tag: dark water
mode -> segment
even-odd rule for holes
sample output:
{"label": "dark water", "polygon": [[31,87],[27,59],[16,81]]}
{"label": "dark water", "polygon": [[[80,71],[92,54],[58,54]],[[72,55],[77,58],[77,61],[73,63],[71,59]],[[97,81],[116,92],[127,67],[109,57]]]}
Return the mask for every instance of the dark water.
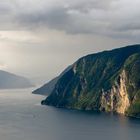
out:
{"label": "dark water", "polygon": [[30,94],[30,90],[14,90],[12,91],[0,91],[0,140],[138,140],[140,136],[140,120],[136,119],[132,119],[125,117],[121,116],[102,113],[81,112],[79,111],[70,111],[62,109],[57,109],[52,107],[42,106],[41,107],[40,102],[44,97]]}

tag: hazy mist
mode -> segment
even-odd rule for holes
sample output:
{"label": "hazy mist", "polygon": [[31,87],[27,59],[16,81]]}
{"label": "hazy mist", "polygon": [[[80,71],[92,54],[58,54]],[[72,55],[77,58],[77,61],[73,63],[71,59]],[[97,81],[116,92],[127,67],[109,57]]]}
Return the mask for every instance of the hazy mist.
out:
{"label": "hazy mist", "polygon": [[7,0],[1,0],[0,5],[0,66],[2,70],[5,70],[28,77],[33,80],[40,82],[40,81],[44,82],[58,75],[61,71],[80,57],[87,54],[92,53],[103,50],[110,49],[123,46],[130,44],[134,44],[139,43],[140,29],[140,0],[134,0],[133,1],[127,0],[78,0],[74,1],[66,0]]}

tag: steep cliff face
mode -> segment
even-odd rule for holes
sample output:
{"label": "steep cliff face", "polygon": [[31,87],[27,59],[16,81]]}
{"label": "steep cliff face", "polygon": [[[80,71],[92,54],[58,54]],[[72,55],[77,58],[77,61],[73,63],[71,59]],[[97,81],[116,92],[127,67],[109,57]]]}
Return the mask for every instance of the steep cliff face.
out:
{"label": "steep cliff face", "polygon": [[119,77],[119,81],[118,82],[116,81],[115,83],[109,91],[104,92],[104,90],[102,90],[101,101],[101,105],[100,110],[109,111],[117,112],[118,113],[125,114],[125,113],[128,109],[130,105],[130,103],[129,99],[126,84],[127,86],[127,77],[125,71],[126,70],[123,70]]}
{"label": "steep cliff face", "polygon": [[140,116],[140,73],[139,75],[140,67],[140,45],[133,45],[135,46],[130,46],[118,49],[112,50],[86,56],[78,60],[57,82],[53,90],[46,100],[42,101],[42,104],[48,105],[52,105],[58,107],[70,108],[74,109],[87,110],[99,110],[111,112],[115,112],[123,114],[126,114],[130,116]]}

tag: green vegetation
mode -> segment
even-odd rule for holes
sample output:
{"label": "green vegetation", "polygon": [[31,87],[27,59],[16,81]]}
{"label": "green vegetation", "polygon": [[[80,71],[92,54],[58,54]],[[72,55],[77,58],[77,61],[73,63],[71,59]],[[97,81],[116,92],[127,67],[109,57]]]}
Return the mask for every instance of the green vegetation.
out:
{"label": "green vegetation", "polygon": [[[115,83],[119,84],[120,75],[123,70],[125,70],[127,77],[127,81],[126,85],[128,94],[130,101],[131,104],[127,112],[127,114],[131,115],[132,114],[139,114],[140,112],[140,91],[139,93],[140,85],[140,45],[135,45],[131,46],[128,46],[123,48],[117,49],[110,51],[106,51],[95,54],[92,54],[79,59],[62,77],[60,77],[55,86],[51,94],[43,103],[49,105],[53,105],[53,106],[69,108],[85,110],[99,110],[101,105],[101,101],[102,89],[105,91],[109,91]],[[109,111],[110,105],[107,105]],[[118,99],[115,101],[118,101],[119,103]]]}
{"label": "green vegetation", "polygon": [[131,105],[127,112],[127,115],[130,116],[140,117],[140,101],[138,102],[136,102]]}

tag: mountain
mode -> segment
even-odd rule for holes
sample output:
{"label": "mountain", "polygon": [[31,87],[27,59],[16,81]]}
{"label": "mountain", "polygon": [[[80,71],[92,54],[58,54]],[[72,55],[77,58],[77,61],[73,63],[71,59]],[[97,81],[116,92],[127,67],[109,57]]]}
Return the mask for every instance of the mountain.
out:
{"label": "mountain", "polygon": [[55,88],[55,84],[56,84],[59,78],[60,77],[57,77],[51,80],[51,81],[39,88],[33,91],[32,93],[35,94],[46,95],[44,96],[50,95],[54,88]]}
{"label": "mountain", "polygon": [[16,75],[11,73],[0,70],[0,89],[8,89],[23,88],[28,88],[33,86],[30,81],[26,78],[19,76]]}
{"label": "mountain", "polygon": [[140,45],[134,45],[108,51],[105,51],[94,54],[88,55],[79,59],[79,60],[75,62],[69,70],[60,77],[51,93],[42,103],[44,105],[48,105],[65,108],[83,110],[96,110],[108,112],[114,112],[119,113],[130,116],[140,117]]}
{"label": "mountain", "polygon": [[72,66],[70,66],[64,70],[59,76],[53,79],[49,82],[41,87],[37,89],[32,92],[34,94],[38,94],[47,96],[50,95],[53,90],[54,89],[57,82],[66,72],[70,70]]}

